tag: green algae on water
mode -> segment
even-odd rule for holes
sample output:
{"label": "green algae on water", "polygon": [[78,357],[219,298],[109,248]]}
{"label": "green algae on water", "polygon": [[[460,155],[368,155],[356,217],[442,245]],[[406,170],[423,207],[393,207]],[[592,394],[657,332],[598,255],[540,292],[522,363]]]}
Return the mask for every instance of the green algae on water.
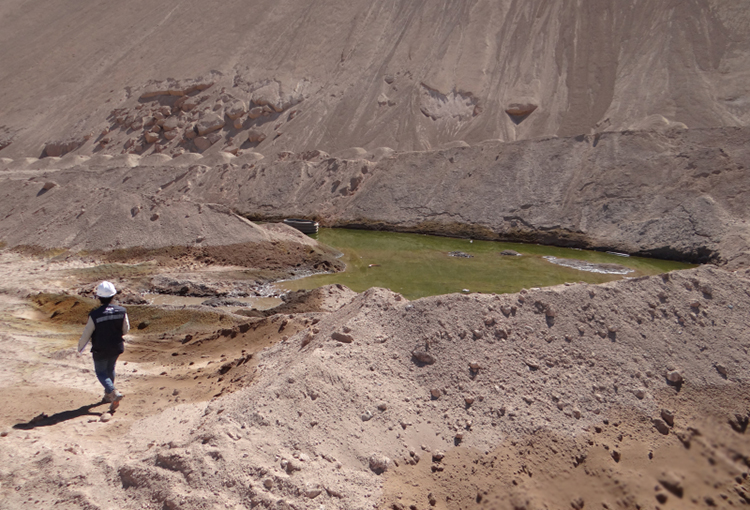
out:
{"label": "green algae on water", "polygon": [[[457,292],[506,293],[518,292],[523,288],[551,286],[571,282],[603,283],[623,278],[659,274],[674,270],[695,267],[685,263],[637,257],[624,257],[601,252],[527,244],[469,240],[426,235],[343,229],[321,229],[315,239],[344,253],[342,259],[347,265],[346,272],[318,275],[279,283],[281,287],[291,290],[310,289],[333,283],[343,284],[357,292],[361,292],[371,287],[385,287],[410,299]],[[582,261],[589,264],[604,264],[622,266],[632,271],[624,275],[585,271],[554,263],[544,257],[566,260]],[[500,254],[509,250],[517,252],[522,256],[504,255]]]}

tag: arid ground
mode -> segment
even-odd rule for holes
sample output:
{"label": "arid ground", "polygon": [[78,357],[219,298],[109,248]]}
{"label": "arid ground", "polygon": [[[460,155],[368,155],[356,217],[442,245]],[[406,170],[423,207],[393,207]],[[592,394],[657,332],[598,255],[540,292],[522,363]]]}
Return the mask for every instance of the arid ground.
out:
{"label": "arid ground", "polygon": [[[750,10],[745,0],[650,1],[478,0],[465,2],[292,0],[120,2],[10,0],[0,6],[0,419],[0,508],[205,510],[257,508],[310,510],[607,509],[739,508],[750,504],[750,199]],[[325,226],[391,230],[596,249],[694,262],[694,269],[597,285],[576,282],[502,295],[465,293],[410,300],[385,288],[358,293],[339,285],[286,294],[272,285],[277,280],[345,269],[338,253],[278,221],[291,217],[315,219]],[[132,323],[115,381],[125,397],[117,410],[104,405],[89,353],[77,355],[75,346],[94,302],[92,290],[103,279],[114,282]]]}

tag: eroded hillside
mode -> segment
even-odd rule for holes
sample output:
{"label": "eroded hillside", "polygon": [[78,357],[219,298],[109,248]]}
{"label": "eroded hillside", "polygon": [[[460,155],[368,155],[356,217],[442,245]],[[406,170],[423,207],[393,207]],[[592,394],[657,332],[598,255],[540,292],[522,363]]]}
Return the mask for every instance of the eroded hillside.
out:
{"label": "eroded hillside", "polygon": [[[51,156],[77,149],[80,154],[190,150],[251,147],[263,154],[320,150],[332,153],[353,147],[428,150],[460,139],[472,144],[489,139],[512,141],[553,135],[570,136],[604,131],[676,126],[693,128],[746,125],[750,121],[748,11],[743,0],[700,0],[685,2],[475,0],[467,3],[391,0],[384,2],[234,1],[213,5],[194,0],[153,3],[139,1],[115,5],[79,1],[65,4],[16,0],[0,7],[0,44],[7,49],[0,57],[0,102],[6,105],[0,119],[1,157],[40,157],[49,144]],[[156,98],[176,116],[167,130],[150,134],[143,126],[157,110],[141,110]],[[212,115],[226,121],[226,127],[204,141],[186,137],[204,117]]]}

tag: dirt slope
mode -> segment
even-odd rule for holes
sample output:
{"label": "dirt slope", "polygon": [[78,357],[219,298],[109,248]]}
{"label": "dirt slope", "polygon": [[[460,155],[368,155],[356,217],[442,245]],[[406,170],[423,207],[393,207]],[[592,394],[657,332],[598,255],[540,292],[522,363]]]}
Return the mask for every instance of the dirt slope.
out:
{"label": "dirt slope", "polygon": [[[8,245],[76,246],[89,249],[174,244],[197,246],[237,242],[255,233],[271,234],[227,213],[226,207],[254,219],[279,219],[290,216],[315,217],[328,226],[353,226],[427,232],[491,239],[505,239],[604,249],[702,262],[713,261],[740,267],[750,262],[747,201],[750,134],[748,127],[650,132],[629,132],[506,143],[494,142],[429,152],[395,153],[373,162],[369,153],[348,159],[287,154],[259,160],[228,156],[224,164],[212,165],[209,158],[185,161],[178,158],[152,166],[147,158],[132,168],[112,159],[102,167],[65,158],[52,162],[48,169],[26,169],[12,161],[4,167],[0,236]],[[42,189],[47,182],[56,184],[49,191]],[[312,242],[298,235],[294,242]]]}
{"label": "dirt slope", "polygon": [[747,169],[750,130],[727,128],[716,130],[691,130],[672,133],[609,133],[596,136],[482,144],[426,153],[398,153],[373,164],[365,160],[344,160],[260,162],[232,169],[224,179],[203,179],[204,186],[193,186],[193,192],[203,200],[225,203],[252,217],[275,217],[291,213],[320,218],[325,224],[396,228],[406,230],[600,248],[700,261],[717,260],[748,263],[748,209],[743,196],[748,189]]}
{"label": "dirt slope", "polygon": [[[748,125],[749,15],[743,0],[697,0],[688,2],[475,0],[460,3],[394,0],[374,4],[348,1],[254,0],[250,2],[230,1],[211,6],[197,0],[172,0],[155,4],[141,0],[125,4],[13,0],[0,7],[0,44],[7,49],[0,57],[1,148],[4,157],[41,156],[48,142],[71,142],[82,153],[91,154],[102,132],[113,127],[117,109],[133,110],[144,92],[187,90],[177,82],[198,79],[211,84],[207,113],[216,107],[221,117],[237,99],[248,107],[269,105],[265,118],[248,119],[243,133],[252,125],[266,136],[256,149],[263,154],[320,149],[332,153],[353,147],[425,150],[460,139],[472,143],[488,139],[517,140],[553,135],[567,136],[606,130],[675,125],[693,128]],[[129,138],[121,136],[105,150],[123,151]],[[129,134],[140,138],[145,130],[137,126]],[[225,140],[239,131],[223,130]]]}
{"label": "dirt slope", "polygon": [[[733,508],[748,498],[748,347],[744,333],[750,321],[747,274],[704,268],[598,286],[574,285],[503,295],[441,296],[410,302],[384,289],[372,289],[327,312],[252,319],[251,325],[199,333],[183,342],[182,334],[132,338],[121,372],[129,396],[111,422],[103,422],[87,396],[96,386],[85,360],[71,357],[62,337],[50,337],[51,345],[5,342],[4,395],[23,395],[54,417],[32,422],[30,411],[12,405],[3,423],[18,425],[0,440],[0,508],[29,508],[43,504],[66,508],[295,508],[299,509],[522,508]],[[36,380],[58,379],[55,391],[11,382],[25,373],[49,374]],[[30,325],[3,305],[9,335],[32,335]],[[222,387],[235,392],[204,400]],[[29,371],[43,361],[45,372]],[[346,296],[332,288],[335,301]],[[34,357],[23,351],[35,344]]]}

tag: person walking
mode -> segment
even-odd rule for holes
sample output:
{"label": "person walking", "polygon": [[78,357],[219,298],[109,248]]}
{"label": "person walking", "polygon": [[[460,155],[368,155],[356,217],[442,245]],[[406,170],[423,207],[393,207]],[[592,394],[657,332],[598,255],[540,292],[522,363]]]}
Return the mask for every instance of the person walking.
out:
{"label": "person walking", "polygon": [[123,394],[114,387],[115,375],[115,365],[118,358],[124,351],[124,345],[123,336],[128,332],[130,327],[126,309],[110,303],[117,292],[114,285],[107,281],[103,281],[96,288],[95,293],[102,305],[91,311],[86,325],[78,344],[78,350],[79,356],[90,340],[92,344],[91,352],[93,357],[95,372],[98,380],[104,387],[105,393],[102,401],[116,405],[123,398]]}

